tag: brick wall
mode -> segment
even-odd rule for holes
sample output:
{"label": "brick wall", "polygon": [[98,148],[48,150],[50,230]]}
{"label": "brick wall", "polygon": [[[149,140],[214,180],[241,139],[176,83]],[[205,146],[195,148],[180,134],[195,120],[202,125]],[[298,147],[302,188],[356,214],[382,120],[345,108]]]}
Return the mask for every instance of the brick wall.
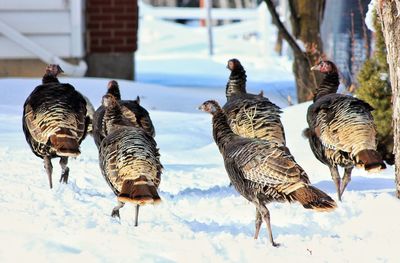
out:
{"label": "brick wall", "polygon": [[137,0],[86,0],[86,17],[87,31],[86,48],[88,53],[101,53],[124,52],[132,52],[136,51],[137,47],[138,9]]}

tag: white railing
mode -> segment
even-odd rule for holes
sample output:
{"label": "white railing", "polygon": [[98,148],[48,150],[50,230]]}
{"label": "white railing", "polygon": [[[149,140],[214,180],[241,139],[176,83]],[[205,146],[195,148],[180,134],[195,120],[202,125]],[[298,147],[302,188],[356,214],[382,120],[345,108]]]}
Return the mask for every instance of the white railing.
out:
{"label": "white railing", "polygon": [[66,74],[73,76],[83,76],[87,69],[87,64],[81,59],[78,65],[74,65],[67,62],[61,58],[81,58],[84,56],[83,39],[83,0],[0,0],[0,47],[0,58],[7,59],[39,58],[46,63],[53,63],[60,64]]}
{"label": "white railing", "polygon": [[[140,16],[152,17],[156,18],[169,19],[207,19],[207,12],[206,8],[179,7],[153,7],[140,2]],[[224,8],[212,8],[212,18],[222,20],[238,20],[257,19],[257,8],[246,9]]]}
{"label": "white railing", "polygon": [[[211,20],[235,20],[241,22],[219,26],[212,27],[212,33],[205,36],[210,44],[208,53],[213,54],[212,49],[213,51],[212,43],[216,41],[228,41],[232,42],[232,36],[235,35],[250,35],[255,33],[259,39],[259,43],[260,53],[265,53],[270,52],[268,38],[274,34],[272,28],[268,25],[271,25],[271,18],[264,2],[255,8],[240,9],[230,8],[211,8]],[[207,20],[207,10],[203,8],[163,7],[155,7],[145,4],[141,1],[139,1],[139,16],[142,20],[146,20],[146,24],[153,24],[152,28],[157,28],[157,20],[163,19],[172,20],[178,19],[199,20]],[[186,38],[182,40],[182,44],[189,45],[199,41],[195,38],[191,39]],[[163,48],[167,48],[169,44],[174,45],[180,43],[171,38],[171,43],[167,40],[163,42]],[[171,30],[180,30],[182,29],[172,26],[171,25]]]}

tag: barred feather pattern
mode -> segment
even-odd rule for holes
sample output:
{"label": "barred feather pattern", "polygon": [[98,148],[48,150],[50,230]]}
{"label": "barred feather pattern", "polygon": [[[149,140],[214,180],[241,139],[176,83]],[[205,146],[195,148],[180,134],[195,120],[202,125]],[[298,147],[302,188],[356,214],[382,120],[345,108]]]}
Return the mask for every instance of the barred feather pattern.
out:
{"label": "barred feather pattern", "polygon": [[86,102],[86,107],[87,113],[86,115],[89,120],[88,129],[87,127],[87,132],[88,134],[92,134],[93,130],[93,116],[95,111],[94,107],[90,101],[86,96],[83,96]]}
{"label": "barred feather pattern", "polygon": [[228,124],[227,119],[222,110],[213,114],[213,128],[214,138],[224,158],[225,166],[232,183],[235,187],[246,199],[251,200],[257,197],[265,202],[276,201],[292,201],[291,193],[300,188],[310,183],[305,171],[294,161],[294,158],[283,149],[270,142],[256,139],[252,139],[241,137],[233,133]]}
{"label": "barred feather pattern", "polygon": [[68,129],[71,133],[71,138],[77,138],[78,132],[78,126],[83,126],[83,122],[78,124],[78,120],[71,111],[66,110],[68,106],[63,102],[59,102],[61,103],[57,104],[46,105],[45,103],[38,109],[34,112],[29,105],[26,106],[27,112],[25,113],[25,117],[27,121],[27,125],[30,132],[33,138],[37,141],[43,144],[47,143],[51,135],[55,134],[63,128]]}
{"label": "barred feather pattern", "polygon": [[136,179],[142,176],[147,179],[147,184],[156,186],[160,185],[162,166],[160,162],[160,157],[155,140],[140,128],[130,127],[122,127],[114,131],[105,138],[101,144],[99,151],[100,166],[104,177],[116,195],[120,193],[122,187],[122,183],[126,180],[132,179]]}
{"label": "barred feather pattern", "polygon": [[104,116],[102,120],[102,128],[101,132],[103,136],[104,137],[105,137],[113,131],[122,127],[130,126],[134,127],[138,127],[136,120],[134,116],[130,119],[125,118],[123,114],[122,115],[122,110],[119,104],[119,103],[116,102],[113,106],[107,107],[105,109]]}
{"label": "barred feather pattern", "polygon": [[274,143],[279,146],[285,146],[286,142],[284,130],[280,119],[281,109],[266,98],[256,96],[252,98],[245,98],[249,95],[245,95],[227,102],[223,107],[228,116],[230,126],[234,133],[247,138],[257,138]]}
{"label": "barred feather pattern", "polygon": [[246,81],[247,79],[246,72],[240,62],[235,59],[235,65],[230,74],[226,87],[226,94],[227,102],[223,108],[228,117],[229,124],[234,133],[247,138],[257,138],[274,143],[279,146],[285,146],[286,142],[283,126],[280,119],[281,109],[276,105],[261,95],[248,94],[246,91]]}
{"label": "barred feather pattern", "polygon": [[366,103],[353,97],[337,94],[332,94],[322,98],[313,105],[310,106],[311,127],[314,127],[314,132],[319,133],[319,137],[325,148],[335,151],[341,151],[348,152],[353,159],[361,150],[368,149],[376,150],[376,129],[371,112],[372,108]]}
{"label": "barred feather pattern", "polygon": [[52,135],[61,134],[65,137],[70,137],[80,143],[85,136],[88,123],[86,116],[86,103],[82,95],[78,92],[69,84],[51,83],[38,86],[27,99],[24,105],[23,121],[23,125],[25,136],[34,153],[42,157],[46,155],[54,155],[56,150],[52,148],[49,139]]}
{"label": "barred feather pattern", "polygon": [[308,128],[306,132],[306,136],[308,137],[309,141],[310,147],[313,153],[318,160],[326,165],[333,167],[337,165],[347,168],[354,166],[354,162],[349,153],[336,149],[331,149],[324,146],[321,142],[317,135]]}
{"label": "barred feather pattern", "polygon": [[[373,109],[368,103],[353,97],[336,93],[339,85],[339,79],[337,67],[332,61],[322,61],[311,69],[318,70],[326,76],[318,88],[313,99],[314,103],[309,106],[307,114],[307,120],[309,128],[304,131],[304,135],[308,137],[310,146],[316,158],[329,167],[340,202],[343,194],[347,186],[351,179],[351,173],[354,166],[363,166],[365,170],[370,171],[384,169],[385,165],[376,151],[376,129],[371,112]],[[342,179],[340,176],[337,165],[344,167],[345,169]]]}
{"label": "barred feather pattern", "polygon": [[136,126],[143,128],[145,131],[153,137],[155,137],[155,130],[153,125],[149,114],[147,110],[140,105],[140,99],[138,96],[136,100],[122,100],[120,91],[118,83],[114,80],[111,80],[108,85],[107,94],[113,95],[119,103],[121,107],[122,114]]}
{"label": "barred feather pattern", "polygon": [[135,100],[129,101],[131,100],[120,100],[119,103],[121,105],[121,109],[123,114],[125,118],[129,119],[132,123],[136,122],[138,126],[144,129],[147,133],[153,137],[155,137],[155,129],[151,120],[149,112],[143,107],[138,104]]}
{"label": "barred feather pattern", "polygon": [[[139,105],[136,101],[124,100],[118,100],[120,107],[120,111],[123,117],[130,121],[133,126],[143,128],[147,133],[153,137],[155,137],[155,130],[151,119],[149,114],[147,110]],[[93,116],[93,135],[95,142],[96,146],[99,147],[102,141],[106,136],[104,116],[105,114],[105,106],[100,106],[95,112]],[[116,114],[117,118],[121,118],[121,114]]]}
{"label": "barred feather pattern", "polygon": [[246,72],[242,66],[238,64],[238,67],[232,70],[228,81],[226,87],[226,96],[228,100],[232,96],[238,94],[245,94],[246,92],[246,85],[247,77]]}

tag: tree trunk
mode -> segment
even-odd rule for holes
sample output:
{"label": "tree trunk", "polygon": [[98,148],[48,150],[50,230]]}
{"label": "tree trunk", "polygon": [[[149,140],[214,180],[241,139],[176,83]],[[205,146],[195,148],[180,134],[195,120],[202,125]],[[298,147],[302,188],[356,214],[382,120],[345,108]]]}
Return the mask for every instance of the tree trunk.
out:
{"label": "tree trunk", "polygon": [[399,199],[400,197],[400,95],[399,91],[400,87],[400,33],[400,0],[380,0],[377,4],[377,12],[380,18],[387,51],[387,61],[389,65],[390,73],[390,78],[393,97],[392,96],[393,104],[393,121],[394,143],[395,165],[395,170],[396,194]]}
{"label": "tree trunk", "polygon": [[325,0],[305,0],[301,1],[293,0],[289,0],[289,4],[291,15],[291,22],[293,34],[295,38],[301,40],[306,48],[306,53],[307,59],[305,59],[301,56],[295,56],[293,71],[295,75],[296,81],[298,101],[303,102],[312,99],[314,93],[322,77],[321,75],[311,71],[310,67],[317,63],[323,51],[323,46],[320,31],[320,27],[322,23],[325,6]]}
{"label": "tree trunk", "polygon": [[235,8],[243,8],[242,1],[240,0],[236,0],[234,1],[235,3]]}
{"label": "tree trunk", "polygon": [[296,39],[300,39],[305,45],[314,45],[317,50],[323,50],[322,41],[320,35],[320,27],[322,23],[325,6],[325,0],[305,0],[301,1],[293,0],[289,0],[289,5],[291,13],[291,22],[293,30],[293,34]]}
{"label": "tree trunk", "polygon": [[271,14],[274,23],[278,28],[279,32],[285,40],[286,40],[293,51],[294,55],[293,72],[295,76],[298,102],[303,102],[312,99],[314,92],[318,86],[319,80],[317,75],[309,69],[318,61],[322,51],[322,41],[320,37],[320,25],[322,20],[325,4],[325,0],[317,0],[289,1],[289,5],[292,17],[292,26],[294,34],[298,38],[304,43],[306,50],[303,51],[298,45],[295,40],[290,34],[280,20],[272,0],[264,0]]}
{"label": "tree trunk", "polygon": [[315,73],[316,72],[309,69],[315,64],[307,53],[298,54],[294,53],[293,71],[295,78],[297,94],[297,98],[299,103],[307,101],[312,100],[317,87],[319,82]]}

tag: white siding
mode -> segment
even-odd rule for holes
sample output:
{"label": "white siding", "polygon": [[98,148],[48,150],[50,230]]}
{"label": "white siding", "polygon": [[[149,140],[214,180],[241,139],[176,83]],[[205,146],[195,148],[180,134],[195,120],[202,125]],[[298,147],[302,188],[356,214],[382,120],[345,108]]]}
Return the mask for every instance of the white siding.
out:
{"label": "white siding", "polygon": [[70,1],[75,1],[73,0],[0,0],[0,9],[3,10],[58,10],[63,10],[68,9]]}
{"label": "white siding", "polygon": [[[6,24],[56,56],[63,57],[75,57],[80,58],[84,56],[83,41],[83,0],[0,0],[0,21]],[[36,55],[24,49],[22,43],[15,43],[0,33],[0,58],[36,58]]]}
{"label": "white siding", "polygon": [[70,34],[70,17],[68,12],[64,11],[33,11],[29,12],[13,11],[3,11],[0,6],[0,19],[7,24],[21,33],[26,35],[45,34],[51,35],[54,34]]}
{"label": "white siding", "polygon": [[[47,51],[60,57],[72,57],[70,51],[70,37],[67,35],[53,35],[49,36],[43,35],[36,35],[29,37],[29,38],[39,45],[46,48]],[[0,58],[11,59],[36,58],[36,56],[23,48],[23,47],[4,37],[5,36],[0,36]]]}

